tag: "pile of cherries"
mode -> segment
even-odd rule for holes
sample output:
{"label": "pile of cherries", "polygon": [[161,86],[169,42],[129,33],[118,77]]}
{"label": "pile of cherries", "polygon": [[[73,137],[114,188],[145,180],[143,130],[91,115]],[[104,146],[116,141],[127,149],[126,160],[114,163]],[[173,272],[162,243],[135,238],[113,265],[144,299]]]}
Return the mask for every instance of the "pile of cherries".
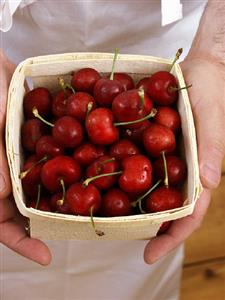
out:
{"label": "pile of cherries", "polygon": [[[181,207],[183,203],[182,187],[186,179],[186,164],[179,154],[177,142],[181,135],[181,123],[179,114],[176,108],[176,103],[178,99],[178,84],[176,78],[168,71],[159,71],[146,77],[135,83],[130,74],[114,72],[117,55],[117,50],[114,56],[111,75],[102,75],[96,70],[92,68],[83,68],[73,73],[69,83],[65,83],[63,79],[59,77],[59,90],[53,94],[45,87],[34,88],[25,95],[23,103],[25,120],[21,129],[21,139],[25,159],[20,176],[27,201],[26,205],[40,210],[75,215],[90,216],[93,223],[93,216],[111,217],[145,213],[152,213]],[[169,226],[169,222],[165,222],[164,229]]]}

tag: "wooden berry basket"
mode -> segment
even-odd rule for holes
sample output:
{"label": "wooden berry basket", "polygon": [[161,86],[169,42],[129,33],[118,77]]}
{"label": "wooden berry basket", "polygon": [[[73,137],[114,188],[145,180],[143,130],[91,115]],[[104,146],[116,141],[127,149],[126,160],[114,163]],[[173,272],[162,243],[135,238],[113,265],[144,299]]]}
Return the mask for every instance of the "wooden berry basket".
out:
{"label": "wooden berry basket", "polygon": [[[93,239],[106,240],[148,239],[155,236],[162,222],[178,219],[191,214],[201,191],[201,186],[199,175],[197,151],[195,130],[192,113],[187,91],[182,89],[179,93],[178,109],[181,116],[183,139],[183,154],[186,159],[188,174],[187,180],[183,191],[185,199],[183,207],[175,209],[157,213],[134,215],[123,217],[113,217],[109,218],[97,217],[94,218],[96,228],[106,233],[102,236],[96,235],[91,224],[90,217],[79,216],[45,212],[26,207],[25,200],[19,175],[23,161],[20,133],[21,125],[23,121],[23,99],[25,92],[25,83],[26,79],[32,82],[34,87],[40,86],[44,86],[48,88],[53,92],[56,88],[58,83],[57,78],[60,76],[66,80],[70,79],[72,72],[84,67],[92,67],[103,73],[110,73],[112,64],[113,54],[105,53],[67,53],[69,54],[52,55],[29,58],[19,64],[12,78],[8,95],[8,101],[6,125],[6,145],[8,161],[11,177],[14,198],[20,213],[30,219],[30,235],[36,238],[54,240],[66,240],[70,239],[89,240]],[[135,81],[156,71],[161,70],[169,70],[172,61],[149,56],[127,55],[120,54],[116,66],[116,72],[127,72],[133,77]],[[173,73],[177,78],[180,86],[185,86],[185,84],[179,64],[174,64]]]}

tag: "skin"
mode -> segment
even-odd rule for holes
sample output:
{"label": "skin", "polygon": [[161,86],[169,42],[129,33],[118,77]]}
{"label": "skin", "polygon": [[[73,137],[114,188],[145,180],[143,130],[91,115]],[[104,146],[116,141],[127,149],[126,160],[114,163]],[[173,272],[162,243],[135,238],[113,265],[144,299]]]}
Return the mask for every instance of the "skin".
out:
{"label": "skin", "polygon": [[[144,261],[149,264],[153,263],[170,252],[191,235],[194,231],[200,227],[210,202],[211,194],[212,189],[216,188],[220,182],[221,170],[221,166],[225,151],[224,131],[225,123],[225,44],[224,35],[221,28],[225,26],[224,16],[225,8],[225,2],[209,1],[200,23],[199,29],[189,54],[181,65],[187,83],[197,83],[188,91],[191,100],[197,131],[200,174],[204,190],[196,205],[193,215],[174,221],[172,225],[167,233],[153,239],[146,245],[144,252]],[[0,130],[1,134],[0,151],[0,241],[7,247],[27,258],[36,262],[42,265],[48,265],[51,261],[51,253],[47,246],[39,240],[28,237],[24,227],[24,223],[16,208],[13,200],[10,196],[11,192],[11,186],[4,146],[4,130],[6,106],[7,92],[10,80],[15,67],[0,51],[0,88],[1,92],[0,107]]]}

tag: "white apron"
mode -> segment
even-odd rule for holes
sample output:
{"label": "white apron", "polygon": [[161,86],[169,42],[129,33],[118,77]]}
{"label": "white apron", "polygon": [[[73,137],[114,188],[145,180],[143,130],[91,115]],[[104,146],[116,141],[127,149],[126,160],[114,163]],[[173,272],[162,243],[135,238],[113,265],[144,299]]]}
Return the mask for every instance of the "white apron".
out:
{"label": "white apron", "polygon": [[[1,24],[4,30],[11,29],[2,34],[1,45],[8,56],[17,63],[28,57],[39,55],[77,51],[113,52],[116,47],[120,49],[120,53],[139,54],[145,54],[173,58],[178,48],[183,47],[185,56],[189,49],[206,1],[181,1],[183,5],[183,19],[181,19],[181,6],[177,6],[178,10],[174,17],[161,15],[161,2],[144,0],[98,1],[91,0],[85,1],[44,1],[19,1],[15,0],[7,7],[3,7],[4,11]],[[169,255],[153,265],[146,265],[143,260],[143,252],[147,241],[47,241],[53,255],[53,263],[48,267],[42,267],[19,256],[3,246],[0,247],[1,255],[1,300],[137,300],[178,300],[179,286],[183,256],[183,246],[179,247]],[[166,26],[161,26],[162,17],[170,24]],[[10,17],[16,9],[13,19]]]}

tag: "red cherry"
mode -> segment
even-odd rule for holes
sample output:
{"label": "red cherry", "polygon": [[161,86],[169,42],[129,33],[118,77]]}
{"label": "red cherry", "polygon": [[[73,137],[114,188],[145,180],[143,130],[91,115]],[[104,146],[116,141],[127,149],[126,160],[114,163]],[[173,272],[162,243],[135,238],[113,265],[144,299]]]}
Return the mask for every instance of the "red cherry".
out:
{"label": "red cherry", "polygon": [[183,204],[183,198],[181,192],[173,188],[162,186],[164,187],[160,187],[153,191],[147,199],[146,202],[146,210],[148,213],[153,212],[158,212],[177,208],[181,207]]}
{"label": "red cherry", "polygon": [[43,160],[40,161],[35,155],[31,155],[25,162],[23,166],[22,171],[20,175],[22,182],[23,189],[26,195],[33,196],[37,196],[38,192],[38,187],[41,183],[41,171],[44,164]]}
{"label": "red cherry", "polygon": [[74,148],[79,145],[80,145],[83,139],[83,129],[81,125],[76,119],[69,116],[65,116],[60,118],[59,118],[54,125],[52,133],[55,140],[58,144],[66,148]]}
{"label": "red cherry", "polygon": [[48,158],[52,158],[64,154],[64,151],[62,147],[58,145],[53,137],[49,135],[44,135],[46,136],[43,136],[37,141],[36,146],[36,154],[38,158],[43,158],[41,157],[47,156]]}
{"label": "red cherry", "polygon": [[122,130],[122,135],[125,139],[129,139],[130,140],[136,144],[138,145],[142,145],[143,141],[143,133],[149,126],[150,128],[151,122],[148,120],[144,120],[146,121],[140,122],[142,123],[141,127],[137,128],[127,129],[127,128]]}
{"label": "red cherry", "polygon": [[143,77],[145,78],[141,78],[137,84],[136,87],[138,89],[143,89],[145,93],[146,91],[147,93],[147,89],[149,78],[150,77]]}
{"label": "red cherry", "polygon": [[125,158],[122,162],[122,166],[123,172],[119,179],[119,185],[122,190],[128,193],[130,193],[139,194],[144,192],[150,188],[152,184],[152,166],[150,161],[146,156],[138,154]]}
{"label": "red cherry", "polygon": [[[187,173],[185,161],[179,158],[180,157],[172,156],[168,156],[170,155],[166,156],[166,161],[168,176],[168,181],[169,185],[175,186],[183,184],[186,178],[186,173]],[[160,158],[154,162],[153,165],[153,174],[155,179],[164,179],[165,175],[163,160],[164,159]]]}
{"label": "red cherry", "polygon": [[125,216],[130,215],[132,211],[131,206],[131,204],[128,197],[124,192],[119,189],[114,188],[110,190],[103,196],[100,211],[102,216],[108,217]]}
{"label": "red cherry", "polygon": [[[143,118],[144,117],[150,113],[153,107],[153,103],[145,93],[143,94],[140,90],[134,89],[122,93],[117,96],[113,101],[112,106],[112,110],[114,115],[117,122],[128,122]],[[144,124],[141,122],[138,123],[126,125],[127,128],[138,128],[142,126]],[[142,98],[143,95],[143,99]]]}
{"label": "red cherry", "polygon": [[61,191],[59,190],[62,189],[60,180],[64,180],[63,181],[66,187],[80,180],[81,176],[81,169],[79,165],[75,160],[70,157],[66,156],[58,156],[46,162],[43,167],[41,173],[41,177],[43,185],[50,191],[53,192]]}
{"label": "red cherry", "polygon": [[74,117],[80,121],[85,121],[87,114],[88,108],[88,104],[91,103],[92,103],[92,108],[93,110],[96,106],[94,98],[89,94],[88,93],[80,92],[76,92],[76,93],[72,95],[68,98],[67,105],[67,115],[73,117]]}
{"label": "red cherry", "polygon": [[101,196],[98,190],[94,185],[90,184],[87,186],[82,185],[84,184],[79,183],[75,183],[69,187],[66,193],[66,199],[68,203],[73,214],[85,216],[90,216],[91,214],[91,208],[94,215],[97,212],[100,207],[101,203]]}
{"label": "red cherry", "polygon": [[41,197],[39,201],[38,206],[37,205],[37,200],[35,199],[33,199],[29,202],[27,206],[30,207],[43,211],[51,212],[51,207],[49,203],[49,198],[47,197]]}
{"label": "red cherry", "polygon": [[96,83],[101,77],[99,73],[99,72],[92,68],[83,68],[76,72],[75,72],[71,80],[71,84],[75,89],[77,91],[81,91],[86,92],[91,94],[93,93],[93,89]]}
{"label": "red cherry", "polygon": [[53,97],[52,104],[52,112],[54,116],[58,118],[66,115],[67,113],[67,103],[69,96],[71,96],[73,94],[71,90],[72,89],[66,88],[68,89],[58,91]]}
{"label": "red cherry", "polygon": [[105,155],[106,153],[106,152],[105,148],[101,146],[97,146],[93,144],[89,143],[85,143],[85,144],[80,145],[75,151],[73,155],[74,159],[81,165],[83,166],[87,166],[89,165],[99,157]]}
{"label": "red cherry", "polygon": [[113,79],[118,81],[122,84],[124,91],[125,91],[129,90],[134,89],[135,85],[134,87],[134,82],[131,76],[126,73],[123,73],[115,72],[113,76]]}
{"label": "red cherry", "polygon": [[162,223],[157,233],[157,236],[162,234],[166,232],[168,230],[172,223],[172,221],[166,221]]}
{"label": "red cherry", "polygon": [[24,149],[31,152],[35,152],[35,149],[37,141],[45,134],[47,130],[46,127],[40,120],[36,119],[29,119],[22,124],[21,131],[21,137],[22,145]]}
{"label": "red cherry", "polygon": [[[105,155],[104,155],[95,160],[87,169],[86,172],[86,177],[89,178],[96,176],[96,175],[105,174],[117,172],[119,168],[119,166],[116,160],[109,156]],[[111,187],[116,183],[117,177],[118,176],[112,175],[111,176],[107,176],[96,179],[92,181],[92,184],[96,186],[98,189],[102,190],[107,189]]]}
{"label": "red cherry", "polygon": [[66,199],[63,199],[62,201],[63,195],[63,193],[61,192],[55,194],[51,197],[50,202],[52,210],[52,211],[57,212],[64,214],[70,214],[71,212],[70,207]]}
{"label": "red cherry", "polygon": [[178,100],[178,92],[177,90],[178,86],[176,78],[170,72],[164,71],[159,71],[155,73],[149,78],[149,79],[147,87],[147,92],[148,94],[156,104],[166,106],[166,105],[170,105],[174,103]]}
{"label": "red cherry", "polygon": [[166,127],[158,124],[153,124],[143,132],[143,141],[145,148],[151,156],[155,157],[159,157],[164,150],[165,153],[169,153],[174,151],[176,147],[176,140],[173,131]]}
{"label": "red cherry", "polygon": [[125,158],[126,157],[136,154],[139,154],[140,152],[136,145],[130,141],[126,139],[122,139],[113,144],[110,148],[110,153],[111,157],[113,157],[117,160],[121,160]]}
{"label": "red cherry", "polygon": [[160,124],[167,127],[173,131],[175,133],[177,133],[179,130],[181,126],[181,121],[179,113],[174,109],[170,107],[164,106],[166,107],[158,107],[156,116],[154,118],[155,123]]}
{"label": "red cherry", "polygon": [[23,102],[24,111],[26,118],[33,118],[33,114],[32,110],[35,106],[37,108],[41,115],[46,116],[49,114],[51,107],[51,97],[50,93],[47,88],[42,87],[38,87],[28,92],[25,96]]}
{"label": "red cherry", "polygon": [[118,81],[116,80],[112,80],[107,78],[103,78],[99,80],[98,80],[94,87],[94,97],[98,104],[102,106],[109,107],[111,107],[112,102],[115,97],[124,91],[123,85]]}
{"label": "red cherry", "polygon": [[113,119],[114,119],[112,111],[106,108],[98,108],[90,112],[86,119],[86,128],[90,139],[94,144],[103,145],[108,145],[113,143],[119,139],[119,130],[114,126],[113,125]]}

